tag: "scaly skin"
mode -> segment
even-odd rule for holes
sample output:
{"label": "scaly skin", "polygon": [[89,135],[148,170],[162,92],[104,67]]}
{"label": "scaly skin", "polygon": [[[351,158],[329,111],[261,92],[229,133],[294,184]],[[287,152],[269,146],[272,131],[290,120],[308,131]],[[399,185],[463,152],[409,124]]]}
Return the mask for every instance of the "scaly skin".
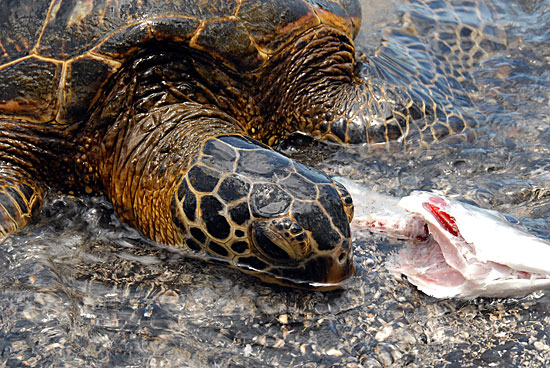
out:
{"label": "scaly skin", "polygon": [[26,225],[31,221],[32,217],[38,213],[42,200],[44,192],[43,187],[34,181],[31,176],[22,170],[18,170],[9,164],[2,164],[0,167],[0,239]]}

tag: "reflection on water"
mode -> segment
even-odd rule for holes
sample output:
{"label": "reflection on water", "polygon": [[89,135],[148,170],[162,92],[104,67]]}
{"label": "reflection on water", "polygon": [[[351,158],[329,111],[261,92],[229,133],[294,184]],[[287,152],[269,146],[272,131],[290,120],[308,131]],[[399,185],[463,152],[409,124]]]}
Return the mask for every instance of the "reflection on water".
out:
{"label": "reflection on water", "polygon": [[[342,291],[330,293],[306,292],[265,286],[239,272],[186,259],[179,254],[147,243],[136,232],[120,224],[107,201],[100,198],[76,198],[51,195],[37,223],[5,241],[0,250],[0,366],[219,366],[223,367],[292,366],[488,366],[545,366],[550,358],[550,293],[541,292],[522,299],[458,301],[439,301],[423,295],[403,281],[391,277],[383,267],[387,254],[399,246],[379,237],[355,243],[356,274]],[[462,198],[511,215],[537,235],[550,240],[550,1],[493,0],[485,10],[493,9],[492,25],[506,30],[506,46],[475,66],[465,86],[473,105],[460,106],[483,115],[474,143],[448,141],[426,150],[395,151],[376,147],[328,147],[315,145],[324,159],[318,166],[327,173],[346,176],[366,182],[375,190],[400,196],[414,189],[432,190]],[[396,44],[400,43],[382,31],[385,26],[399,23],[402,8],[369,0],[363,8],[368,22],[359,38],[359,49],[370,57],[383,37]],[[418,35],[420,41],[429,47],[454,15],[445,1],[431,1],[440,19],[426,19],[426,32]],[[461,23],[471,19],[464,2],[455,0]],[[416,5],[420,14],[432,14],[424,4]]]}

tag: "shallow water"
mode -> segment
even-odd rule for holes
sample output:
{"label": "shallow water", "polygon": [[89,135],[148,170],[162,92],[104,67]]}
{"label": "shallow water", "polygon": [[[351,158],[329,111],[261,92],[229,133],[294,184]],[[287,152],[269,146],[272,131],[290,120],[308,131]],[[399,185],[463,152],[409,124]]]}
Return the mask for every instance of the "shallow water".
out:
{"label": "shallow water", "polygon": [[[236,271],[183,258],[177,253],[151,245],[117,220],[109,203],[101,198],[50,195],[37,222],[3,242],[0,254],[0,366],[72,366],[169,367],[348,366],[458,366],[547,366],[550,361],[550,292],[541,292],[519,299],[437,300],[424,295],[405,282],[389,275],[384,266],[385,258],[400,245],[379,237],[354,241],[356,274],[341,291],[329,293],[307,292],[267,286]],[[426,149],[401,150],[390,147],[316,147],[295,154],[306,159],[320,156],[318,167],[329,174],[346,176],[365,183],[377,191],[402,196],[414,189],[432,190],[504,212],[537,235],[550,241],[550,0],[522,1],[492,0],[486,10],[493,13],[489,23],[505,32],[506,48],[496,50],[474,67],[467,90],[473,104],[457,107],[480,115],[476,139],[472,142],[445,141]],[[402,4],[366,1],[364,6],[366,22],[357,47],[369,57],[379,45],[386,27],[399,24]],[[435,20],[422,25],[423,29],[445,30],[450,12],[440,11]],[[472,21],[470,12],[460,11],[460,22]],[[429,46],[434,39],[425,34],[421,40]],[[444,10],[450,5],[443,1],[433,1]],[[454,1],[456,9],[467,2]],[[422,3],[417,10],[429,13]]]}

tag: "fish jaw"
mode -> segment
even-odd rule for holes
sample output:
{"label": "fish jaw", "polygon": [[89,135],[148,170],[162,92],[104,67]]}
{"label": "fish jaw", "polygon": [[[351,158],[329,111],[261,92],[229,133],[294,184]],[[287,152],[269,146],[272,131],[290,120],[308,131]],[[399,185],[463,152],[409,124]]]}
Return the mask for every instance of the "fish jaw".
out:
{"label": "fish jaw", "polygon": [[438,298],[458,298],[469,299],[481,296],[490,297],[505,297],[522,296],[537,290],[550,289],[550,277],[517,271],[505,266],[492,262],[477,264],[471,267],[478,273],[471,271],[468,279],[459,271],[449,265],[444,256],[438,241],[432,237],[426,241],[421,243],[409,242],[397,253],[389,257],[386,266],[389,271],[398,277],[403,276],[425,294]]}
{"label": "fish jaw", "polygon": [[[453,200],[428,192],[415,191],[408,196],[401,199],[398,205],[402,208],[410,212],[419,214],[428,224],[433,234],[437,228],[440,233],[451,241],[457,242],[454,246],[464,248],[464,253],[473,252],[475,258],[481,262],[495,262],[519,271],[542,274],[550,276],[550,244],[534,236],[512,226],[500,213]],[[458,236],[447,230],[448,225],[442,225],[441,213],[451,218],[459,232]],[[429,211],[430,205],[438,208],[438,210]],[[466,244],[459,244],[462,239]]]}
{"label": "fish jaw", "polygon": [[403,276],[424,293],[439,298],[460,298],[469,299],[481,296],[492,297],[508,297],[525,295],[537,290],[550,289],[550,245],[542,240],[513,227],[502,214],[460,202],[430,192],[414,191],[408,196],[400,199],[376,192],[346,178],[334,178],[345,186],[352,196],[355,207],[355,216],[350,226],[355,240],[378,234],[394,239],[406,241],[399,251],[388,258],[387,269],[398,276]]}
{"label": "fish jaw", "polygon": [[449,298],[453,297],[470,298],[481,296],[497,297],[525,295],[535,290],[550,288],[550,245],[543,241],[513,227],[498,213],[448,199],[431,193],[418,191],[400,200],[399,206],[419,216],[426,222],[430,236],[424,243],[410,242],[388,262],[388,268],[395,274],[405,275],[408,281],[415,285],[426,294],[440,298]]}

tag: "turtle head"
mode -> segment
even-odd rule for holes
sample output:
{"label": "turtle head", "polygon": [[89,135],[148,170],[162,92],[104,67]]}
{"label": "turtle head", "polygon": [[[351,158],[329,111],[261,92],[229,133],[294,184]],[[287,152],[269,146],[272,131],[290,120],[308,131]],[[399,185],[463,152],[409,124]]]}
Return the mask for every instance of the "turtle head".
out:
{"label": "turtle head", "polygon": [[352,275],[354,271],[349,223],[353,215],[353,203],[345,188],[324,175],[304,165],[289,159],[256,141],[242,136],[231,135],[209,139],[204,143],[201,153],[181,179],[172,202],[172,215],[174,224],[179,228],[184,243],[188,248],[260,278],[266,282],[306,288],[329,289],[337,288],[341,282]]}
{"label": "turtle head", "polygon": [[311,182],[302,175],[312,174],[312,170],[295,162],[295,172],[276,184],[264,184],[253,186],[249,203],[253,220],[249,227],[248,238],[250,257],[243,257],[238,260],[238,265],[263,271],[256,275],[266,281],[289,285],[312,287],[320,289],[333,289],[354,272],[349,225],[353,209],[351,199],[343,187],[338,187],[318,172]]}

